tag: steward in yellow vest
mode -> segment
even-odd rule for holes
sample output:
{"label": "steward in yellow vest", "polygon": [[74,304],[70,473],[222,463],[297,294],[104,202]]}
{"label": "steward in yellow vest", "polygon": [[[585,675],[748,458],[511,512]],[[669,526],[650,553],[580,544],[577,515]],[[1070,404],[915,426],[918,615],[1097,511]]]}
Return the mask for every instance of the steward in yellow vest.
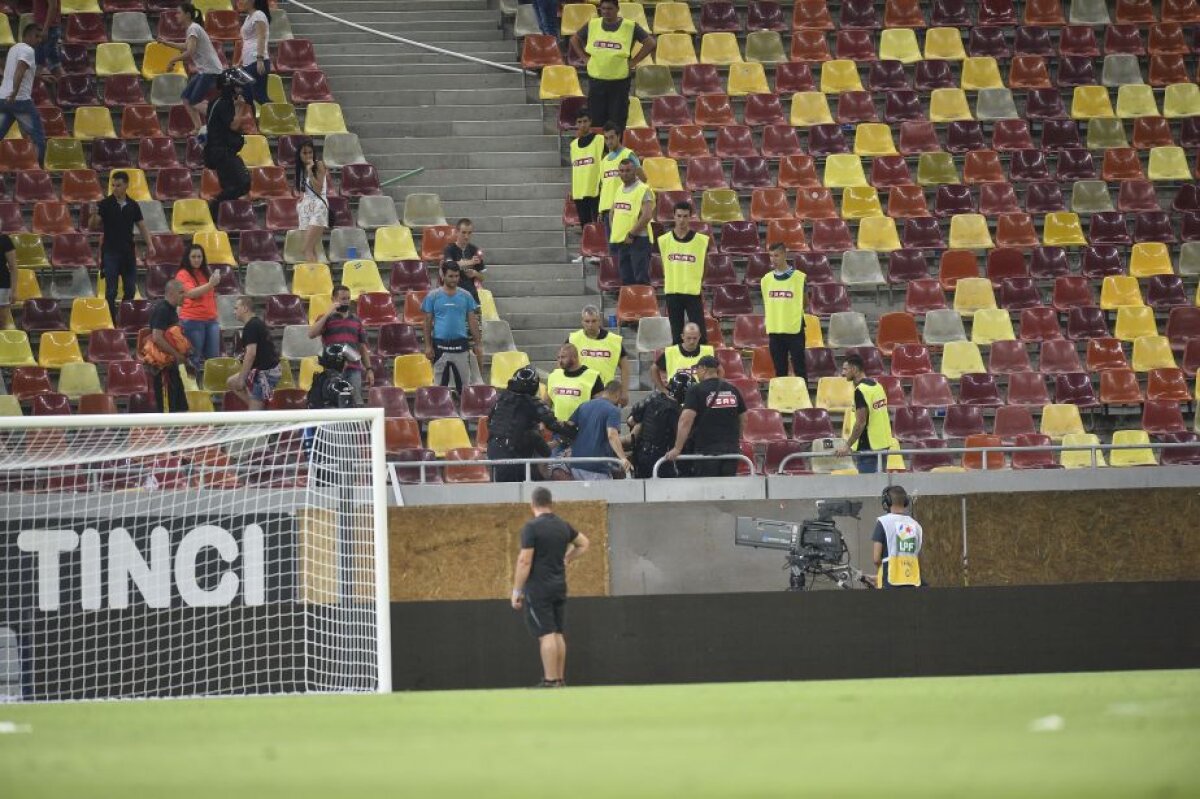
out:
{"label": "steward in yellow vest", "polygon": [[[569,45],[576,57],[585,62],[588,76],[588,107],[593,123],[602,126],[612,121],[622,132],[627,121],[631,72],[644,59],[650,56],[656,48],[656,41],[646,30],[633,21],[620,17],[618,0],[601,0],[599,4],[599,17],[590,21],[587,26],[572,34]],[[641,44],[635,56],[635,43]]]}
{"label": "steward in yellow vest", "polygon": [[681,343],[665,348],[662,353],[654,362],[651,370],[654,383],[662,391],[666,391],[667,383],[679,370],[694,375],[698,362],[702,357],[714,355],[714,347],[700,344],[700,330],[697,324],[689,323],[684,326]]}
{"label": "steward in yellow vest", "polygon": [[892,433],[886,391],[883,386],[874,380],[865,377],[864,364],[861,356],[852,353],[844,358],[842,376],[854,384],[855,423],[848,438],[836,454],[845,457],[857,451],[857,468],[860,473],[873,473],[878,471],[878,464],[875,452],[891,449]]}
{"label": "steward in yellow vest", "polygon": [[760,287],[763,302],[769,349],[776,375],[782,377],[788,375],[790,362],[792,371],[796,377],[806,377],[804,317],[806,274],[788,265],[785,245],[777,242],[770,250],[773,270],[762,277]]}
{"label": "steward in yellow vest", "polygon": [[708,247],[710,242],[709,236],[692,230],[691,225],[693,210],[689,202],[679,202],[674,207],[674,224],[672,229],[658,237],[658,242],[664,277],[664,292],[673,341],[680,344],[685,319],[700,326],[700,343],[706,343],[706,331],[701,293]]}
{"label": "steward in yellow vest", "polygon": [[607,152],[602,160],[599,209],[602,213],[611,210],[613,198],[617,189],[621,184],[619,173],[619,165],[624,160],[630,160],[634,166],[637,179],[646,182],[647,178],[636,155],[628,148],[622,145],[619,133],[611,123],[604,129],[605,145]]}
{"label": "steward in yellow vest", "polygon": [[599,309],[590,305],[584,308],[581,315],[582,328],[569,335],[568,342],[577,348],[580,363],[598,373],[605,384],[613,380],[619,366],[621,373],[621,379],[624,390],[628,393],[629,379],[629,362],[620,335],[604,329]]}
{"label": "steward in yellow vest", "polygon": [[560,349],[558,357],[558,368],[550,373],[546,382],[546,397],[557,419],[564,422],[570,419],[576,408],[602,392],[604,384],[597,372],[581,364],[575,346],[571,344],[564,344]]}
{"label": "steward in yellow vest", "polygon": [[591,120],[586,111],[581,111],[577,117],[577,126],[576,137],[570,142],[569,153],[571,164],[571,196],[577,210],[581,226],[593,223],[598,219],[602,163],[604,155],[604,139],[592,131]]}

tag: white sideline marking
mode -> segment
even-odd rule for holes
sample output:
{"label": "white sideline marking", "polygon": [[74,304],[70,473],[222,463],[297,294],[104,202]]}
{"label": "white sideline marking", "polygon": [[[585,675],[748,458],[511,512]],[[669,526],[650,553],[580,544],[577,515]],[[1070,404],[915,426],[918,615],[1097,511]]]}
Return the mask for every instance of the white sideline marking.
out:
{"label": "white sideline marking", "polygon": [[14,722],[6,721],[0,721],[0,734],[16,734],[31,733],[32,729],[30,724],[18,724]]}
{"label": "white sideline marking", "polygon": [[1065,729],[1065,719],[1059,715],[1050,715],[1033,720],[1029,726],[1029,732],[1057,732]]}

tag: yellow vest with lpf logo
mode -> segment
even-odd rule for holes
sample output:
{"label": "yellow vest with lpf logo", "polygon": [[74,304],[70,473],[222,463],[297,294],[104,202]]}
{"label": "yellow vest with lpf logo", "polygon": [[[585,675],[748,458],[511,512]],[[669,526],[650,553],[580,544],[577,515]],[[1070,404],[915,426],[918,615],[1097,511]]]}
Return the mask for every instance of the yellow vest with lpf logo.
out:
{"label": "yellow vest with lpf logo", "polygon": [[[611,229],[609,243],[623,243],[640,216],[642,206],[647,193],[653,199],[653,192],[647,184],[638,182],[631,191],[626,191],[624,185],[619,186],[614,193],[610,223]],[[654,239],[651,227],[648,223],[644,231],[652,244]]]}
{"label": "yellow vest with lpf logo", "polygon": [[601,188],[599,210],[606,211],[611,209],[616,190],[622,185],[619,175],[619,164],[634,155],[629,148],[621,147],[612,158],[606,157],[602,160],[601,175]]}
{"label": "yellow vest with lpf logo", "polygon": [[598,375],[594,370],[587,368],[578,376],[569,378],[561,368],[550,372],[546,382],[547,396],[556,418],[562,421],[567,421],[578,407],[592,398],[592,394]]}
{"label": "yellow vest with lpf logo", "polygon": [[664,350],[666,373],[663,378],[664,382],[668,380],[681,370],[685,371],[689,374],[694,374],[696,364],[702,357],[714,355],[714,347],[710,345],[700,345],[696,354],[692,356],[684,355],[681,349],[681,345],[673,345]]}
{"label": "yellow vest with lpf logo", "polygon": [[680,242],[671,230],[659,237],[658,244],[661,256],[664,276],[664,294],[700,295],[705,265],[705,258],[710,238],[706,234],[695,233],[689,242]]}
{"label": "yellow vest with lpf logo", "polygon": [[578,138],[572,139],[569,148],[572,170],[571,174],[572,200],[599,196],[604,150],[603,136],[593,135],[590,144],[585,147],[580,147]]}
{"label": "yellow vest with lpf logo", "polygon": [[798,270],[793,270],[787,279],[780,280],[776,279],[773,271],[763,276],[760,282],[760,286],[764,307],[766,333],[795,334],[801,331],[804,321],[804,302],[806,275]]}
{"label": "yellow vest with lpf logo", "polygon": [[590,57],[587,66],[587,72],[590,78],[602,80],[623,80],[629,76],[629,61],[633,54],[636,24],[632,20],[620,19],[618,29],[614,31],[604,30],[602,18],[595,18],[588,22],[586,51]]}
{"label": "yellow vest with lpf logo", "polygon": [[572,333],[568,338],[569,343],[575,346],[579,354],[580,363],[598,373],[605,384],[614,379],[621,359],[623,339],[610,331],[606,336],[600,339],[589,338],[584,330],[580,329]]}
{"label": "yellow vest with lpf logo", "polygon": [[[869,438],[873,450],[885,450],[890,448],[892,437],[892,432],[888,410],[886,391],[882,385],[873,381],[868,383],[865,379],[856,386],[855,391],[863,396],[868,406],[868,418],[866,428],[866,433]],[[858,451],[861,437],[851,448]]]}

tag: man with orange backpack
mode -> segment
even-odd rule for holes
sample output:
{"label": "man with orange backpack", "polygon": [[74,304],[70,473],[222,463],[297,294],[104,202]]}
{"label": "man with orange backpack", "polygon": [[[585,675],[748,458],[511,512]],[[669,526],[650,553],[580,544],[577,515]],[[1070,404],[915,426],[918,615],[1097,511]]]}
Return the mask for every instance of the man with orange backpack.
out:
{"label": "man with orange backpack", "polygon": [[186,392],[179,369],[182,364],[194,376],[194,368],[187,359],[191,346],[181,327],[178,310],[185,294],[182,282],[173,279],[166,283],[163,299],[153,307],[149,320],[150,335],[142,345],[141,356],[151,374],[156,405],[160,412],[185,412],[189,410]]}

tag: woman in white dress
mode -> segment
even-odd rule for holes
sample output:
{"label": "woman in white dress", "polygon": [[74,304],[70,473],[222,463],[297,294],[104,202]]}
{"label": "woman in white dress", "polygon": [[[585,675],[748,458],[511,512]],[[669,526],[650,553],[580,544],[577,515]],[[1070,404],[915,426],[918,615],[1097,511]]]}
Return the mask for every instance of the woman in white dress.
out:
{"label": "woman in white dress", "polygon": [[297,150],[296,163],[295,188],[300,197],[297,207],[300,229],[305,231],[303,242],[303,254],[305,262],[319,262],[318,249],[325,230],[329,225],[329,211],[327,195],[328,169],[324,163],[316,159],[312,140],[305,140]]}

